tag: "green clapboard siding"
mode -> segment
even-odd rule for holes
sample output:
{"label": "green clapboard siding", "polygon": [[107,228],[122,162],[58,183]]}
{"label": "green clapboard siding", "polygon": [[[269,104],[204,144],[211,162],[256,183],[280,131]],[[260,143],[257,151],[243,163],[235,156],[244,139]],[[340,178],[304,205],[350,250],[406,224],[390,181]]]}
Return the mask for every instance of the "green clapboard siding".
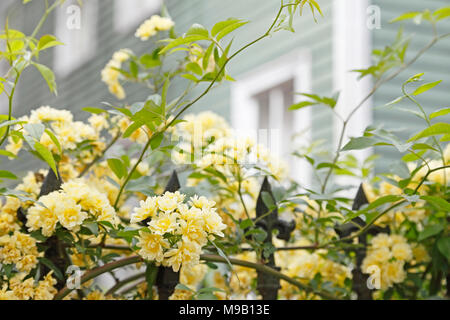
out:
{"label": "green clapboard siding", "polygon": [[[381,106],[402,95],[401,86],[404,81],[415,74],[425,72],[424,81],[429,82],[444,80],[439,86],[417,98],[428,113],[450,105],[450,37],[437,44],[425,54],[412,66],[389,84],[383,87],[374,96],[374,106]],[[427,8],[433,10],[449,5],[448,0],[429,0],[425,1],[417,0],[400,1],[384,0],[373,0],[372,2],[380,7],[382,24],[381,29],[373,31],[373,42],[374,48],[381,48],[394,40],[401,23],[390,24],[389,21],[407,11],[421,11]],[[417,107],[412,103],[405,101],[387,110],[386,108],[376,108],[374,112],[374,119],[377,124],[382,124],[388,128],[395,128],[403,138],[407,138],[425,127],[424,121],[413,115],[394,109],[403,108],[418,111]],[[411,22],[404,22],[404,35],[413,34],[409,50],[408,58],[412,57],[432,39],[432,29],[423,27],[427,24],[423,22],[419,27]],[[382,153],[382,157],[376,167],[380,171],[389,170],[389,165],[394,159],[398,159],[399,155],[393,148],[381,147],[376,151]],[[450,31],[450,20],[440,21],[438,29],[440,33],[446,33]],[[448,122],[450,118],[446,117],[439,120]],[[410,91],[415,88],[411,86]]]}
{"label": "green clapboard siding", "polygon": [[[117,102],[100,80],[100,72],[115,51],[122,48],[131,48],[138,54],[150,51],[149,42],[143,42],[134,37],[135,27],[126,34],[114,32],[113,9],[112,0],[88,0],[98,2],[97,38],[91,40],[98,43],[92,59],[64,78],[57,75],[58,97],[52,95],[36,70],[30,68],[21,80],[18,90],[14,115],[19,117],[42,105],[48,105],[59,108],[70,109],[81,120],[89,115],[80,109],[86,106],[97,106],[104,101],[113,103]],[[303,17],[297,17],[295,25],[297,33],[282,31],[270,38],[266,39],[235,59],[229,66],[229,72],[239,81],[239,76],[284,54],[303,48],[309,49],[313,58],[313,73],[312,86],[314,92],[330,92],[332,87],[332,41],[331,0],[323,0],[321,4],[325,18],[319,18],[319,23],[314,22],[311,14],[306,9]],[[215,22],[233,17],[252,21],[238,32],[233,44],[235,49],[263,34],[273,20],[279,5],[278,1],[247,0],[243,1],[201,0],[166,0],[166,4],[179,32],[187,30],[192,23],[196,22],[211,28]],[[224,83],[195,105],[190,112],[197,112],[208,108],[229,119],[230,103],[230,84]],[[15,2],[10,21],[18,21],[13,27],[26,31],[30,34],[43,11],[43,3],[34,1],[24,7]],[[325,109],[319,109],[313,114],[314,139],[331,140],[331,116]],[[132,102],[144,99],[151,93],[138,86],[126,85],[127,101]],[[14,171],[23,174],[30,168],[30,162],[27,158],[14,162]],[[41,55],[41,63],[53,66],[53,53],[49,52]],[[42,33],[54,33],[54,17],[50,17]],[[183,90],[184,82],[176,82],[171,88],[172,97]],[[2,159],[2,166],[11,167],[11,163]],[[202,86],[192,96],[201,93]],[[137,27],[142,21],[135,21]]]}
{"label": "green clapboard siding", "polygon": [[[42,105],[70,109],[78,119],[84,119],[89,115],[80,109],[86,106],[99,106],[103,101],[118,103],[101,81],[100,72],[116,50],[123,48],[131,48],[138,54],[151,51],[150,42],[143,42],[134,37],[135,28],[143,21],[136,21],[135,27],[126,32],[117,33],[114,29],[114,11],[113,0],[88,0],[98,2],[97,37],[92,39],[92,43],[97,43],[95,51],[90,59],[78,69],[63,78],[57,75],[58,97],[50,94],[46,85],[37,71],[31,68],[27,70],[20,82],[15,103],[14,116],[20,116]],[[283,31],[254,45],[230,63],[228,71],[238,81],[242,75],[294,50],[308,49],[312,57],[312,91],[321,94],[331,94],[333,85],[332,22],[332,0],[320,0],[324,16],[315,23],[308,9],[302,17],[296,17],[295,27],[296,33]],[[233,44],[234,50],[263,34],[273,20],[279,4],[278,0],[228,0],[166,0],[166,4],[172,17],[176,23],[176,29],[179,33],[188,29],[191,24],[195,22],[211,28],[215,22],[233,17],[252,21],[236,33]],[[444,80],[442,84],[431,92],[419,97],[428,112],[448,106],[450,99],[450,39],[446,43],[438,44],[418,61],[415,65],[389,84],[379,90],[374,98],[374,106],[380,106],[394,99],[401,94],[400,88],[403,81],[412,75],[426,70],[425,80],[429,81]],[[380,6],[381,10],[382,28],[373,31],[373,48],[382,47],[386,44],[392,42],[396,35],[398,24],[389,24],[390,20],[406,11],[412,10],[435,9],[448,4],[446,0],[429,0],[425,3],[419,0],[372,0],[373,4]],[[424,126],[420,119],[398,111],[375,108],[374,113],[375,122],[392,128],[403,129],[402,136],[407,137]],[[43,10],[43,3],[36,0],[23,7],[18,0],[8,11],[14,28],[25,30],[29,35],[38,21]],[[230,83],[225,83],[214,89],[189,111],[194,112],[210,109],[230,119]],[[313,140],[324,139],[330,145],[332,138],[332,116],[326,108],[313,109]],[[405,32],[414,34],[410,49],[409,57],[413,56],[430,39],[431,30],[408,23],[405,27]],[[126,85],[127,101],[132,102],[144,99],[151,93],[141,87],[134,85]],[[378,171],[387,169],[386,164],[399,155],[390,148],[378,148],[384,158],[377,167]],[[30,169],[30,163],[26,158],[14,163],[15,172],[23,173]],[[171,87],[170,95],[174,97],[184,89],[185,81],[176,81]],[[41,56],[41,63],[53,66],[53,53],[49,51]],[[41,33],[54,33],[54,17],[50,17]],[[450,22],[444,22],[441,27],[442,32],[450,30]],[[0,165],[10,167],[12,164],[2,158]],[[405,108],[414,108],[412,104],[404,103],[397,106]],[[195,97],[204,87],[200,86],[191,96]],[[0,105],[4,106],[4,101],[0,101]]]}

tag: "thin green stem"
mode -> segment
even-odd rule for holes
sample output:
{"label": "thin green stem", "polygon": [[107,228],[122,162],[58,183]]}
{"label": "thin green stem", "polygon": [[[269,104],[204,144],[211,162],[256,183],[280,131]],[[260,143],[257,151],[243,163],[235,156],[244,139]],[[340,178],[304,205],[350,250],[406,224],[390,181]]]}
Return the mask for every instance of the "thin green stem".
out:
{"label": "thin green stem", "polygon": [[[26,51],[29,46],[30,41],[35,38],[38,33],[51,12],[58,6],[60,0],[56,0],[51,7],[46,6],[46,10],[29,38],[25,42],[25,46],[23,50]],[[8,121],[12,120],[12,107],[15,90],[19,79],[22,72],[24,68],[20,71],[16,70],[16,77],[15,81],[8,98]],[[4,134],[0,141],[0,148],[6,140],[9,134],[10,130],[10,125],[8,125]],[[16,68],[13,65],[11,69],[12,70]],[[8,73],[9,75],[9,70]]]}
{"label": "thin green stem", "polygon": [[[409,94],[406,90],[406,84],[405,82],[402,86],[402,91],[404,95],[405,96],[412,102],[417,106],[422,113],[424,117],[424,119],[428,127],[428,128],[432,126],[431,122],[427,114],[420,103]],[[445,157],[444,152],[441,146],[437,140],[435,136],[432,137],[432,138],[439,151],[441,158],[443,164],[445,165]],[[447,182],[446,175],[444,175],[444,188],[446,188]],[[429,169],[428,162],[427,164],[427,165]]]}
{"label": "thin green stem", "polygon": [[113,206],[116,211],[118,210],[118,204],[120,200],[120,198],[124,190],[124,189],[130,180],[133,174],[137,168],[138,166],[142,161],[145,155],[145,154],[150,146],[152,139],[150,138],[149,137],[148,141],[144,147],[137,161],[130,171],[125,180],[124,183],[122,183],[115,201]]}
{"label": "thin green stem", "polygon": [[[316,247],[317,249],[324,248],[328,247],[330,244],[334,244],[350,240],[355,238],[361,235],[367,231],[375,222],[390,211],[407,202],[406,199],[395,203],[385,210],[376,215],[372,220],[358,231],[346,237],[336,240],[330,241],[324,244],[319,245]],[[450,165],[444,166],[430,170],[427,173],[421,180],[415,189],[413,194],[417,194],[419,189],[426,180],[431,173],[448,168],[450,168]]]}
{"label": "thin green stem", "polygon": [[[112,270],[129,265],[139,263],[137,262],[142,262],[142,258],[139,256],[132,256],[126,258],[109,263],[97,268],[91,270],[87,272],[82,276],[80,280],[80,285],[88,281],[97,277],[102,274],[109,272]],[[67,296],[70,292],[74,290],[66,286],[58,292],[54,298],[54,300],[61,300]]]}
{"label": "thin green stem", "polygon": [[[300,289],[309,292],[314,293],[326,299],[335,299],[337,298],[325,292],[314,289],[274,269],[262,264],[231,258],[228,258],[229,262],[234,265],[242,266],[254,269],[261,272],[275,276],[283,280],[296,286]],[[102,274],[110,272],[115,269],[138,263],[143,261],[140,256],[132,256],[109,263],[86,272],[80,279],[80,284],[82,284],[97,277]],[[222,263],[228,263],[227,259],[218,255],[204,254],[199,258],[204,261]],[[54,298],[54,300],[62,300],[76,288],[69,288],[66,286],[58,292]]]}
{"label": "thin green stem", "polygon": [[370,92],[364,97],[361,101],[349,114],[345,119],[341,131],[339,138],[337,147],[336,154],[332,162],[333,166],[330,166],[321,189],[323,194],[326,190],[327,184],[332,174],[334,165],[336,165],[337,161],[339,160],[348,123],[353,117],[358,110],[363,107],[368,100],[373,96],[382,85],[390,81],[395,78],[405,70],[413,64],[426,52],[431,48],[440,40],[446,37],[450,36],[450,33],[439,36],[434,36],[432,40],[425,46],[410,60],[393,73],[384,78],[379,79],[374,85]]}
{"label": "thin green stem", "polygon": [[[337,298],[328,293],[322,291],[316,290],[278,271],[263,264],[246,261],[232,258],[227,258],[231,264],[246,267],[251,268],[264,273],[269,274],[287,282],[297,287],[301,290],[311,293],[317,294],[323,298],[331,300],[336,300]],[[228,263],[226,259],[218,255],[206,254],[201,255],[201,260],[210,262],[223,263]]]}
{"label": "thin green stem", "polygon": [[106,295],[109,295],[113,294],[119,290],[126,285],[139,279],[143,277],[145,277],[145,273],[141,273],[134,275],[127,278],[118,282],[106,292]]}
{"label": "thin green stem", "polygon": [[[11,121],[12,119],[12,112],[13,100],[16,87],[20,77],[22,70],[21,72],[17,72],[17,75],[10,93],[8,99],[8,121]],[[11,125],[7,125],[6,130],[1,140],[0,141],[0,147],[1,147],[8,137]]]}
{"label": "thin green stem", "polygon": [[120,137],[121,135],[120,133],[116,135],[101,153],[102,154],[97,155],[90,163],[86,165],[82,172],[80,173],[79,177],[83,177],[97,161],[101,159],[105,154],[117,141]]}
{"label": "thin green stem", "polygon": [[239,167],[237,168],[238,172],[238,195],[243,207],[245,213],[248,220],[252,221],[250,217],[250,215],[247,209],[247,207],[243,198],[242,190],[242,180],[240,172],[240,168]]}
{"label": "thin green stem", "polygon": [[[294,5],[299,5],[297,4],[290,4],[284,5],[282,4],[272,24],[266,32],[261,36],[247,44],[242,47],[230,56],[231,57],[226,58],[224,63],[215,77],[204,91],[192,101],[185,106],[165,125],[163,129],[156,133],[160,134],[164,132],[187,110],[193,105],[203,98],[213,87],[221,75],[227,65],[233,58],[246,49],[256,43],[265,38],[269,36],[280,16],[282,12],[283,8]],[[150,145],[151,137],[144,147],[138,160],[129,173],[126,178],[124,182],[121,186],[118,194],[113,207],[117,210],[117,205],[125,187],[128,183],[137,167],[142,160]]]}

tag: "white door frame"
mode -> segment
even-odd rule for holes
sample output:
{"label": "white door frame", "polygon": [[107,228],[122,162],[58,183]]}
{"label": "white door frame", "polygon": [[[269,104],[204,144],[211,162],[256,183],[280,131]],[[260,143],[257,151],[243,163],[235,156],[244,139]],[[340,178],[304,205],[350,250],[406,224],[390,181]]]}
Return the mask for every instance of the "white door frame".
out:
{"label": "white door frame", "polygon": [[[233,128],[241,134],[258,138],[258,106],[256,102],[252,97],[257,94],[283,83],[291,79],[294,79],[294,92],[298,92],[307,93],[311,92],[311,53],[307,50],[296,50],[267,63],[239,77],[237,82],[233,83],[231,87],[231,121]],[[302,159],[296,158],[291,169],[294,174],[290,176],[299,182],[304,186],[309,186],[311,179],[311,171],[308,164]],[[311,128],[311,111],[309,107],[304,109],[292,112],[294,127],[294,132],[303,131],[302,128]],[[311,130],[306,130],[303,136],[303,141],[308,145],[311,141]],[[294,95],[294,104],[301,101],[301,95]]]}

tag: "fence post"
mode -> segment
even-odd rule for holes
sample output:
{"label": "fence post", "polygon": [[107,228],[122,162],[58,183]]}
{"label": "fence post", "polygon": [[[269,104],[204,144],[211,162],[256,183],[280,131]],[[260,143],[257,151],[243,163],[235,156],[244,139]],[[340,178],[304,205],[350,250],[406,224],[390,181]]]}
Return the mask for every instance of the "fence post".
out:
{"label": "fence post", "polygon": [[[352,288],[357,294],[357,300],[372,300],[372,291],[368,286],[367,282],[369,275],[362,272],[361,265],[366,255],[367,233],[374,235],[383,232],[389,232],[389,227],[383,228],[376,226],[372,226],[364,233],[358,236],[358,243],[363,246],[352,250],[355,252],[356,262],[352,272],[353,281],[352,282]],[[354,223],[348,223],[335,228],[340,238],[346,237],[361,229],[357,226],[363,227],[366,225],[365,221],[359,217],[357,217],[351,220]],[[363,205],[370,204],[366,196],[363,187],[363,183],[359,187],[352,206],[352,211],[359,210]]]}
{"label": "fence post", "polygon": [[[66,251],[64,243],[55,235],[48,238],[43,245],[48,248],[45,252],[44,257],[53,263],[63,274],[70,265],[70,260]],[[59,172],[57,169],[58,178],[53,170],[50,168],[42,184],[38,199],[55,191],[60,190],[62,183]],[[23,209],[19,207],[18,214],[18,218],[26,225],[26,216]],[[66,285],[65,280],[57,279],[57,283],[55,286],[58,290],[62,289]],[[52,269],[41,263],[41,275],[44,276]]]}
{"label": "fence post", "polygon": [[[256,218],[260,220],[255,225],[266,231],[267,235],[264,241],[264,244],[273,245],[272,240],[272,233],[275,228],[279,231],[277,237],[280,239],[289,240],[291,232],[295,229],[295,222],[289,222],[279,219],[278,215],[278,211],[276,207],[269,214],[269,209],[265,204],[263,198],[263,193],[267,193],[271,198],[273,203],[276,203],[271,187],[267,177],[265,177],[257,200],[256,209]],[[261,272],[257,272],[257,289],[264,300],[276,300],[278,295],[278,291],[281,287],[279,278]],[[276,267],[274,253],[271,253],[265,260],[263,256],[259,257],[261,262],[270,267],[279,271],[282,268]]]}
{"label": "fence post", "polygon": [[[158,289],[158,294],[159,300],[168,300],[173,293],[177,284],[179,283],[179,279],[180,275],[179,272],[174,272],[171,267],[167,267],[159,266],[158,271],[155,283]],[[165,192],[174,192],[180,189],[180,185],[178,177],[176,171],[174,170],[165,189]],[[152,290],[152,288],[148,288],[148,290]]]}

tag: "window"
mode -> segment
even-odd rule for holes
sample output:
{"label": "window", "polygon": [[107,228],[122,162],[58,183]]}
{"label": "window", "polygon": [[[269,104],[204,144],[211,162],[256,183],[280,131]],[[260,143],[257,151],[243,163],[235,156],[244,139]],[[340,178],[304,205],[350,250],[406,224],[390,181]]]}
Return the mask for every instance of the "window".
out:
{"label": "window", "polygon": [[[274,145],[268,145],[272,150],[282,156],[289,155],[291,146],[290,141],[287,137],[292,137],[293,133],[293,119],[288,109],[293,103],[294,79],[292,78],[284,82],[257,94],[252,97],[256,102],[258,106],[258,130],[267,130],[268,134],[268,144],[276,144]],[[275,140],[281,138],[279,143]]]}
{"label": "window", "polygon": [[123,33],[127,33],[133,28],[135,28],[146,19],[150,17],[152,14],[156,14],[160,11],[163,1],[161,0],[115,0],[114,6],[114,23],[116,31]]}
{"label": "window", "polygon": [[[258,143],[264,144],[270,149],[271,153],[280,156],[288,162],[291,175],[303,185],[309,185],[310,175],[307,163],[291,155],[297,145],[305,145],[310,143],[311,114],[308,108],[294,112],[288,110],[289,106],[299,101],[300,96],[293,93],[298,92],[311,92],[311,60],[309,52],[301,51],[284,56],[261,67],[240,78],[232,87],[232,97],[231,116],[232,124],[239,134],[250,136],[256,139]],[[302,131],[302,128],[309,128],[294,141],[294,135]]]}
{"label": "window", "polygon": [[55,70],[61,76],[65,76],[78,68],[84,63],[90,59],[95,51],[97,31],[97,24],[98,0],[83,1],[82,7],[77,0],[69,0],[56,10],[56,29],[55,33],[58,38],[64,45],[56,47],[55,56]]}

